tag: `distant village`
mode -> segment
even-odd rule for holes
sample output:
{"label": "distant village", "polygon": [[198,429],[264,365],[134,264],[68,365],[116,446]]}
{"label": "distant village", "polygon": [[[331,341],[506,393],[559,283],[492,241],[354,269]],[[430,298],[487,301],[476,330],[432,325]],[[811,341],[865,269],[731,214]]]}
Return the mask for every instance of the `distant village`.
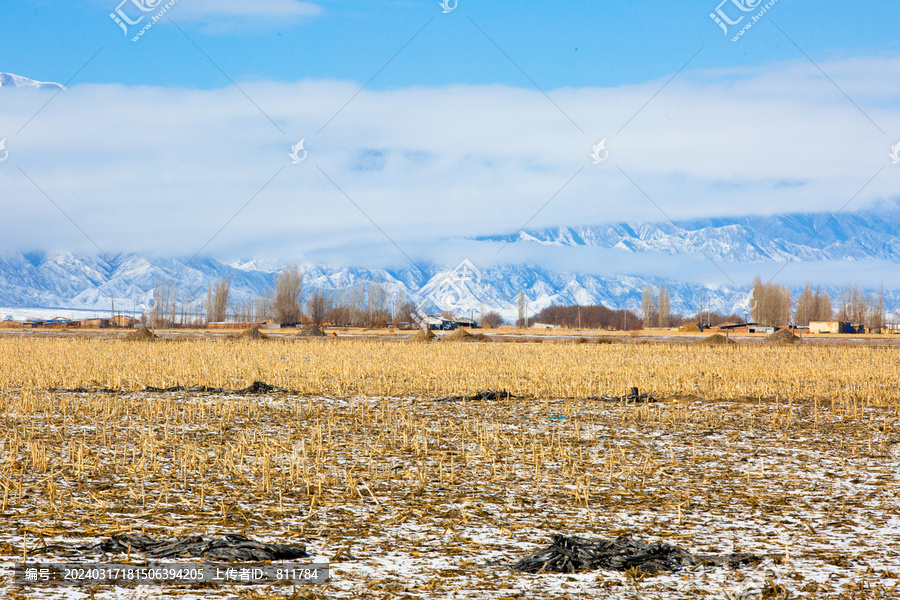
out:
{"label": "distant village", "polygon": [[121,315],[116,315],[108,318],[102,318],[96,317],[84,319],[71,319],[64,317],[57,317],[49,319],[33,319],[22,321],[16,321],[9,316],[0,322],[0,329],[103,329],[110,328],[131,329],[135,328],[136,319],[131,316]]}
{"label": "distant village", "polygon": [[[676,332],[703,332],[735,335],[754,334],[771,334],[783,329],[788,329],[796,333],[820,335],[825,334],[900,334],[900,325],[887,325],[878,329],[841,321],[810,321],[808,325],[782,327],[763,325],[751,322],[711,324],[689,322],[676,327],[642,327],[637,322],[637,328],[648,333],[663,335]],[[18,321],[8,317],[0,322],[0,329],[24,330],[35,329],[53,330],[132,329],[143,326],[145,319],[137,319],[128,315],[118,314],[107,318],[95,317],[83,319],[72,319],[64,317]],[[425,317],[418,327],[439,331],[449,331],[461,328],[487,328],[514,329],[514,325],[488,325],[469,318],[441,315]],[[234,329],[252,327],[267,329],[289,328],[301,324],[278,324],[275,319],[250,322],[237,319],[228,321],[201,323],[179,326],[208,329]],[[526,328],[548,330],[562,330],[579,328],[529,320]],[[412,328],[414,324],[405,322],[396,324],[399,328]],[[326,321],[319,324],[325,326],[338,326]],[[394,327],[394,323],[387,323],[386,327]],[[520,323],[518,329],[526,324]],[[629,330],[634,331],[633,325]]]}

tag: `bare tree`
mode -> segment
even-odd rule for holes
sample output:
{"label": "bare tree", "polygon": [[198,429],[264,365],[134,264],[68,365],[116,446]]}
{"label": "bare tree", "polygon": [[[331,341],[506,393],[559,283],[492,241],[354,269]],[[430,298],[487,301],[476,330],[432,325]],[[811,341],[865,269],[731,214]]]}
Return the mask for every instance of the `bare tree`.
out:
{"label": "bare tree", "polygon": [[260,321],[264,321],[272,317],[272,297],[270,289],[266,289],[262,294],[258,295],[255,299],[255,303],[253,311],[255,320]]}
{"label": "bare tree", "polygon": [[350,313],[350,320],[352,325],[359,326],[365,324],[366,309],[365,302],[366,298],[365,289],[365,283],[360,279],[351,290],[349,307]]}
{"label": "bare tree", "polygon": [[402,326],[405,324],[414,324],[417,307],[413,302],[407,300],[398,308],[398,312],[394,322],[395,326]]}
{"label": "bare tree", "polygon": [[178,314],[177,289],[172,281],[158,280],[154,283],[153,302],[150,308],[149,320],[152,327],[158,327],[173,326],[177,324]]}
{"label": "bare tree", "polygon": [[296,264],[284,268],[276,280],[275,288],[274,311],[276,321],[281,324],[295,324],[300,322],[302,317],[301,299],[302,289],[302,275]]}
{"label": "bare tree", "polygon": [[840,301],[840,306],[838,310],[837,320],[846,322],[864,327],[868,326],[868,322],[872,307],[869,299],[864,292],[855,285],[848,283],[843,290]]}
{"label": "bare tree", "polygon": [[192,306],[194,303],[194,296],[192,290],[188,287],[186,287],[182,297],[182,301],[180,309],[180,322],[182,327],[194,325],[191,322],[191,314]]}
{"label": "bare tree", "polygon": [[367,304],[366,321],[366,326],[385,326],[390,317],[388,298],[386,287],[380,280],[369,282],[367,293],[368,300]]}
{"label": "bare tree", "polygon": [[168,312],[168,322],[170,326],[175,326],[177,322],[178,308],[178,289],[173,280],[169,285],[170,289],[167,308]]}
{"label": "bare tree", "polygon": [[643,325],[645,328],[649,328],[656,317],[657,311],[656,303],[653,297],[653,287],[648,285],[642,292],[642,296],[641,307],[643,315]]}
{"label": "bare tree", "polygon": [[886,308],[884,296],[884,289],[883,284],[879,286],[878,294],[875,300],[872,313],[870,320],[870,327],[881,330],[886,326]]}
{"label": "bare tree", "polygon": [[477,323],[479,327],[483,327],[484,323],[483,319],[486,312],[486,304],[480,301],[478,311],[478,318]]}
{"label": "bare tree", "polygon": [[830,321],[833,317],[833,313],[830,299],[827,292],[824,293],[817,287],[814,291],[808,282],[803,291],[799,297],[797,306],[794,316],[794,322],[799,325],[805,326],[814,321]]}
{"label": "bare tree", "polygon": [[758,275],[754,281],[752,295],[753,299],[752,312],[752,318],[757,324],[768,326],[788,326],[790,319],[791,296],[788,288],[774,283],[763,283]]}
{"label": "bare tree", "polygon": [[670,327],[670,322],[671,306],[670,301],[669,290],[665,284],[661,284],[659,288],[659,298],[658,302],[659,318],[659,327]]}
{"label": "bare tree", "polygon": [[332,307],[329,314],[329,319],[333,325],[346,326],[352,324],[352,312],[349,306],[350,295],[347,290],[333,292],[331,303]]}
{"label": "bare tree", "polygon": [[207,322],[222,322],[226,320],[227,316],[228,300],[230,292],[230,278],[225,278],[221,279],[214,285],[208,286],[206,301],[206,310]]}
{"label": "bare tree", "polygon": [[482,322],[481,326],[495,328],[499,326],[503,323],[503,319],[501,315],[496,312],[492,311],[483,315],[481,320]]}
{"label": "bare tree", "polygon": [[310,321],[316,325],[320,325],[325,321],[326,315],[326,308],[325,295],[322,291],[317,289],[309,297],[307,304],[307,315]]}
{"label": "bare tree", "polygon": [[516,323],[517,327],[527,327],[526,318],[526,314],[527,307],[525,298],[525,294],[524,290],[520,290],[517,299],[518,319]]}
{"label": "bare tree", "polygon": [[407,319],[402,318],[403,308],[406,302],[406,292],[404,288],[400,286],[394,299],[394,304],[392,314],[392,322],[394,327],[398,327],[400,323]]}
{"label": "bare tree", "polygon": [[837,313],[837,320],[848,322],[861,327],[880,329],[885,326],[885,306],[883,285],[879,289],[878,295],[873,298],[855,285],[848,283],[841,296],[840,303]]}
{"label": "bare tree", "polygon": [[830,298],[827,292],[819,294],[819,291],[817,287],[816,305],[816,309],[815,313],[818,320],[823,321],[831,321],[834,316],[833,306]]}

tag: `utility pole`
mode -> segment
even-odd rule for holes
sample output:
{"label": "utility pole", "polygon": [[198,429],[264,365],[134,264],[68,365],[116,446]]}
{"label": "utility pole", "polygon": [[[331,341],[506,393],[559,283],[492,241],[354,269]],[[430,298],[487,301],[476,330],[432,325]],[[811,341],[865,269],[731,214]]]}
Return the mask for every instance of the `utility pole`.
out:
{"label": "utility pole", "polygon": [[578,325],[579,331],[582,327],[581,320],[580,308],[580,305],[578,305]]}

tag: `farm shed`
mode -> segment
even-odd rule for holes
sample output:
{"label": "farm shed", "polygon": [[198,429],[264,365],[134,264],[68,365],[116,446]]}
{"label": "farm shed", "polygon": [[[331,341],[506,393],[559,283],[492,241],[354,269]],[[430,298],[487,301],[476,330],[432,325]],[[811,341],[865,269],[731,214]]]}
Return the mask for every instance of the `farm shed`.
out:
{"label": "farm shed", "polygon": [[753,324],[747,327],[748,333],[761,333],[770,334],[774,333],[779,329],[778,327]]}
{"label": "farm shed", "polygon": [[225,322],[211,322],[206,324],[206,329],[239,329],[241,330],[249,328],[258,328],[266,326],[266,322],[239,322],[227,321]]}
{"label": "farm shed", "polygon": [[732,334],[741,333],[750,333],[750,329],[753,328],[760,327],[755,323],[726,323],[710,329],[712,331],[728,332]]}
{"label": "farm shed", "polygon": [[852,333],[852,328],[850,324],[842,321],[811,321],[809,324],[809,332],[814,334],[817,333],[828,333],[832,334],[847,333]]}
{"label": "farm shed", "polygon": [[422,321],[423,328],[434,330],[442,330],[447,331],[454,330],[461,327],[475,328],[477,324],[472,320],[464,317],[452,318],[427,316]]}
{"label": "farm shed", "polygon": [[83,328],[105,328],[110,326],[110,320],[105,318],[93,318],[91,319],[85,319],[81,321],[79,326]]}
{"label": "farm shed", "polygon": [[125,328],[133,328],[135,325],[135,320],[133,317],[124,315],[116,315],[110,319],[110,324],[112,327]]}

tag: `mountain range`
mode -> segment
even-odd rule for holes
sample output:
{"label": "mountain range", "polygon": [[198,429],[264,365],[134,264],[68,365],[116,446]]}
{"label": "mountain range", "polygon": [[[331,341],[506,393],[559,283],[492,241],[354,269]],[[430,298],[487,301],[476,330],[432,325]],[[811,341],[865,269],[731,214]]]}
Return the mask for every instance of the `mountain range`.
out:
{"label": "mountain range", "polygon": [[888,210],[840,214],[835,216],[831,213],[795,214],[766,217],[757,216],[649,223],[622,223],[526,230],[508,235],[474,237],[478,241],[517,243],[531,243],[555,246],[593,246],[618,249],[630,253],[653,252],[668,254],[704,254],[714,261],[747,263],[773,261],[882,260],[900,263],[900,210],[893,208]]}
{"label": "mountain range", "polygon": [[[688,315],[706,308],[722,313],[747,314],[750,286],[718,286],[696,281],[552,271],[535,264],[506,264],[479,270],[470,263],[463,266],[431,265],[390,270],[316,265],[301,265],[305,289],[347,291],[373,281],[380,282],[390,299],[401,293],[427,312],[494,310],[511,320],[517,316],[516,294],[525,289],[530,314],[554,304],[594,304],[640,311],[641,291],[647,286],[668,285],[672,312]],[[702,253],[715,260],[745,263],[792,260],[813,261],[900,261],[900,210],[875,213],[785,215],[668,223],[613,224],[532,230],[476,239],[480,241],[563,246],[598,246],[630,253],[683,254]],[[223,277],[230,278],[233,304],[242,303],[273,288],[279,269],[263,267],[255,261],[223,263],[210,258],[155,258],[129,254],[102,257],[16,252],[0,256],[0,306],[63,308],[109,311],[113,304],[123,310],[144,310],[152,306],[154,285],[160,281],[173,282],[182,301],[201,307],[207,288]],[[888,309],[900,308],[900,289],[887,289],[884,296]],[[825,288],[834,299],[840,296],[841,288]]]}
{"label": "mountain range", "polygon": [[[69,308],[107,312],[115,305],[120,310],[145,310],[152,305],[154,285],[159,281],[175,282],[180,298],[201,306],[208,286],[225,277],[230,279],[232,305],[242,303],[273,288],[278,272],[251,269],[240,263],[224,264],[210,258],[196,259],[186,265],[186,260],[154,258],[125,254],[110,257],[78,256],[68,253],[47,256],[33,253],[10,253],[0,257],[0,307],[23,307]],[[408,268],[396,270],[305,265],[301,267],[305,291],[318,289],[349,292],[356,286],[374,281],[380,282],[390,298],[401,292],[428,312],[456,309],[467,314],[472,310],[496,310],[509,320],[517,316],[516,295],[525,289],[530,313],[554,304],[602,304],[609,307],[639,309],[641,291],[647,284],[658,285],[659,281],[627,276],[603,276],[549,271],[535,265],[504,265],[471,273],[466,281],[458,276],[458,270],[432,266],[425,269]],[[695,282],[673,282],[668,282],[673,312],[692,313],[698,311],[704,298],[711,298],[713,310],[739,308],[746,303],[747,289],[711,287]]]}

